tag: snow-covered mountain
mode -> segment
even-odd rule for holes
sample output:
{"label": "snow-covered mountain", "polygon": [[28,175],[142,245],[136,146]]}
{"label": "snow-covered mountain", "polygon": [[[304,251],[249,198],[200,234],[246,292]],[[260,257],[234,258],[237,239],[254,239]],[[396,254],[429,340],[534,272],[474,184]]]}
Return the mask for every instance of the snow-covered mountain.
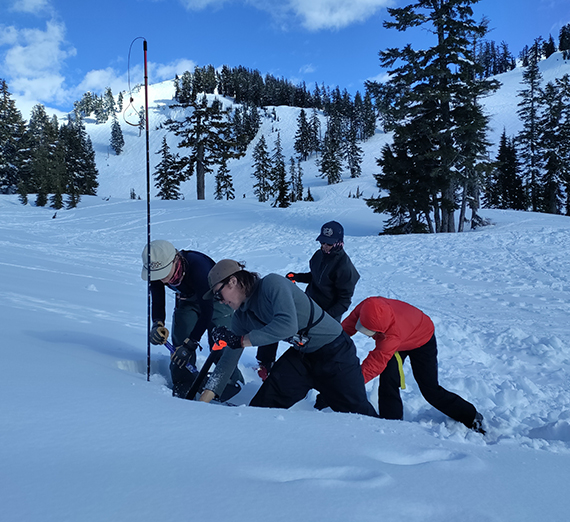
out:
{"label": "snow-covered mountain", "polygon": [[[144,106],[144,87],[132,92],[133,101],[119,118],[125,141],[124,151],[117,157],[110,147],[111,121],[104,124],[97,124],[92,120],[86,119],[86,128],[93,142],[100,183],[98,195],[102,197],[129,197],[131,190],[142,197],[146,194],[146,146],[145,133],[138,130],[138,116],[133,110]],[[253,198],[252,151],[260,136],[265,135],[268,149],[272,150],[278,131],[281,136],[283,151],[286,160],[295,155],[293,147],[300,108],[281,106],[275,108],[277,121],[266,115],[256,138],[252,142],[245,157],[228,163],[238,197]],[[489,139],[493,145],[490,150],[491,156],[495,155],[500,136],[504,128],[509,136],[514,136],[522,127],[517,115],[518,93],[523,87],[521,83],[523,69],[519,68],[496,77],[501,83],[501,88],[483,101],[491,118]],[[169,118],[175,119],[184,112],[180,109],[170,109],[169,105],[173,103],[174,87],[173,80],[149,85],[149,141],[151,176],[161,157],[157,155],[165,135],[172,152],[181,151],[177,147],[178,139],[162,125]],[[346,173],[342,186],[333,190],[343,195],[354,194],[358,186],[367,198],[378,193],[372,175],[378,172],[375,158],[379,157],[382,145],[391,140],[391,136],[378,131],[373,138],[361,144],[363,151],[362,176],[357,180],[351,180]],[[562,60],[562,52],[557,52],[539,64],[544,84],[570,73],[570,60]],[[304,187],[310,187],[314,197],[324,197],[328,190],[326,181],[318,177],[318,169],[314,158],[302,163]],[[195,178],[182,185],[182,191],[186,199],[196,199]],[[212,174],[206,181],[207,198],[211,198],[214,190],[214,180]],[[225,105],[232,104],[231,100],[220,98]],[[157,190],[153,187],[150,194],[156,194]]]}
{"label": "snow-covered mountain", "polygon": [[[528,522],[568,520],[570,501],[567,493],[570,461],[570,217],[525,212],[481,210],[492,226],[460,234],[378,236],[383,221],[359,199],[347,197],[358,186],[367,195],[374,191],[375,150],[387,137],[379,133],[368,144],[363,177],[331,186],[315,176],[315,166],[305,166],[305,186],[310,186],[316,202],[299,202],[284,210],[257,201],[251,196],[250,157],[231,166],[239,197],[232,201],[213,201],[211,179],[206,201],[196,201],[193,181],[188,182],[185,201],[151,201],[152,238],[168,239],[178,247],[198,249],[218,260],[227,257],[245,261],[249,269],[263,274],[307,270],[321,224],[334,218],[344,224],[346,249],[361,275],[352,305],[373,294],[405,300],[425,311],[436,323],[440,383],[475,404],[485,417],[487,436],[468,430],[428,405],[419,392],[409,365],[405,363],[404,422],[314,410],[315,391],[289,410],[253,409],[246,405],[262,383],[256,373],[255,349],[246,349],[239,363],[246,382],[233,407],[174,399],[169,388],[168,355],[163,347],[152,347],[151,381],[146,378],[147,285],[140,279],[141,252],[146,241],[146,202],[128,199],[131,188],[143,196],[146,190],[145,140],[135,127],[124,126],[125,153],[117,157],[107,153],[110,127],[89,125],[101,176],[100,196],[83,198],[78,208],[58,211],[21,204],[15,195],[0,195],[0,336],[0,519],[9,522],[160,522],[164,521],[303,522]],[[155,128],[168,113],[169,83],[152,86],[151,147],[158,149],[164,132]],[[495,99],[505,122],[515,109],[516,70],[504,81],[503,106]],[[277,107],[281,129],[294,129],[297,109]],[[372,347],[372,341],[359,333],[353,337],[361,360]],[[377,378],[366,386],[372,404],[377,404]],[[541,64],[544,76],[557,65],[556,56]],[[168,316],[173,309],[173,295],[168,294]],[[292,151],[292,142],[284,142],[286,156]]]}

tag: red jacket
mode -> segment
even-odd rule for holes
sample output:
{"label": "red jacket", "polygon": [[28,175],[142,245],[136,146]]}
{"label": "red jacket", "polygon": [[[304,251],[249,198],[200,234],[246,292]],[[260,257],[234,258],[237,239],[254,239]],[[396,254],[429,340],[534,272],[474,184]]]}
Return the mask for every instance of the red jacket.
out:
{"label": "red jacket", "polygon": [[356,307],[342,323],[343,330],[351,336],[356,333],[356,324],[359,319],[362,325],[367,329],[384,334],[374,336],[376,344],[375,349],[371,351],[361,365],[365,383],[380,375],[395,352],[412,350],[421,347],[429,341],[434,333],[434,325],[430,318],[420,310],[409,304],[401,301],[379,297],[370,297],[359,303]]}

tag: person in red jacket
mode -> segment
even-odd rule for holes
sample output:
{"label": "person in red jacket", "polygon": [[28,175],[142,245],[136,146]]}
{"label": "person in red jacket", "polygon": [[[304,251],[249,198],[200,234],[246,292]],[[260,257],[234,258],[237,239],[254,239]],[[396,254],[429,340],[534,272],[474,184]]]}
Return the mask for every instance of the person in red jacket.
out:
{"label": "person in red jacket", "polygon": [[478,432],[485,433],[482,426],[483,417],[472,404],[442,387],[438,381],[437,346],[433,323],[429,317],[417,308],[405,302],[377,296],[370,297],[359,303],[356,307],[342,323],[343,330],[351,336],[358,331],[374,339],[376,345],[361,364],[362,372],[366,383],[380,375],[379,396],[379,413],[381,418],[402,420],[403,416],[403,406],[400,395],[400,374],[396,355],[398,351],[402,361],[409,357],[414,377],[424,398],[434,407],[453,419]]}

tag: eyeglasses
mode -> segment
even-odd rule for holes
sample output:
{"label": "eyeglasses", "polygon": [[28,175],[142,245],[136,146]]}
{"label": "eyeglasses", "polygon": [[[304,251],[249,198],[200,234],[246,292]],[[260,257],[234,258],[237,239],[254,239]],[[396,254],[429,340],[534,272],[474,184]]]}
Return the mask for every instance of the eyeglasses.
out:
{"label": "eyeglasses", "polygon": [[224,282],[218,289],[218,290],[213,293],[213,299],[216,301],[220,302],[224,300],[224,298],[221,292],[224,287],[227,283],[228,282]]}

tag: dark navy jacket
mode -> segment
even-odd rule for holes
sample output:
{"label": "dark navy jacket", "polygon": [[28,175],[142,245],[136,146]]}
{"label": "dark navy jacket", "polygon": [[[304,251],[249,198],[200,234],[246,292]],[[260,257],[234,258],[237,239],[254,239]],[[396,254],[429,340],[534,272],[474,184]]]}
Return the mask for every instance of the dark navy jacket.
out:
{"label": "dark navy jacket", "polygon": [[209,291],[208,274],[215,263],[211,258],[204,254],[196,251],[183,251],[179,252],[184,264],[184,275],[179,286],[164,285],[160,280],[151,282],[152,320],[165,322],[166,311],[165,294],[165,287],[167,286],[177,293],[177,305],[179,300],[190,301],[200,309],[199,317],[194,329],[189,336],[196,341],[201,338],[211,321],[213,308],[213,299],[205,300],[201,297]]}
{"label": "dark navy jacket", "polygon": [[360,276],[344,249],[326,254],[319,248],[312,257],[309,263],[311,272],[307,273],[296,273],[296,281],[309,284],[305,290],[307,294],[332,317],[340,321],[342,314],[347,311],[350,306],[355,287]]}

